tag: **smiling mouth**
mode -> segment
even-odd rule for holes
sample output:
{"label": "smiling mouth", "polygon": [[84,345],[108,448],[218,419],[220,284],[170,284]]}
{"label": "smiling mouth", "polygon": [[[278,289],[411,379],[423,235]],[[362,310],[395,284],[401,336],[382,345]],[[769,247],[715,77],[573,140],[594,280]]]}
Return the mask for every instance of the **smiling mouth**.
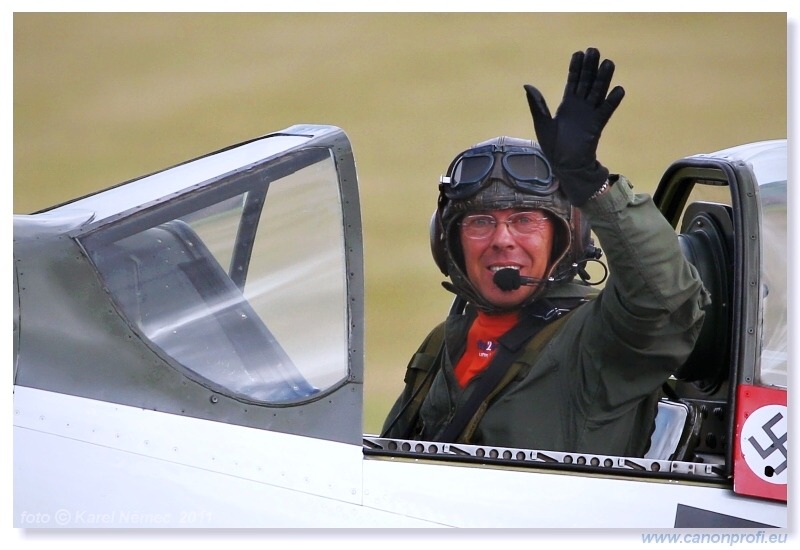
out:
{"label": "smiling mouth", "polygon": [[500,265],[498,266],[491,266],[490,265],[489,270],[495,273],[503,269],[513,269],[518,271],[522,268],[521,267],[517,265]]}

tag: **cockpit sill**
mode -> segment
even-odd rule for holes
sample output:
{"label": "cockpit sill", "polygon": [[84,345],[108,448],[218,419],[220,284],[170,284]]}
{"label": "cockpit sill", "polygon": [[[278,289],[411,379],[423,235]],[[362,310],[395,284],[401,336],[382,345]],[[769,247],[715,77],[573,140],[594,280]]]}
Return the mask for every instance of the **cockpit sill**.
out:
{"label": "cockpit sill", "polygon": [[722,464],[675,461],[566,452],[548,451],[490,446],[394,439],[365,435],[363,439],[363,451],[365,456],[411,459],[416,460],[425,459],[519,468],[546,469],[604,475],[616,475],[687,481],[699,481],[705,483],[728,485]]}

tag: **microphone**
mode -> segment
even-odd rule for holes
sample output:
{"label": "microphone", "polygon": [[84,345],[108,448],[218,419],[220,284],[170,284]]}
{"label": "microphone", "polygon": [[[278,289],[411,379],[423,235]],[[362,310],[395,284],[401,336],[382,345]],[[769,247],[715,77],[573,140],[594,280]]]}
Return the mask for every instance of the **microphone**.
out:
{"label": "microphone", "polygon": [[532,286],[543,282],[543,280],[531,277],[521,276],[519,270],[511,268],[504,268],[497,271],[493,277],[493,281],[502,291],[512,291],[517,289],[524,285],[527,286]]}

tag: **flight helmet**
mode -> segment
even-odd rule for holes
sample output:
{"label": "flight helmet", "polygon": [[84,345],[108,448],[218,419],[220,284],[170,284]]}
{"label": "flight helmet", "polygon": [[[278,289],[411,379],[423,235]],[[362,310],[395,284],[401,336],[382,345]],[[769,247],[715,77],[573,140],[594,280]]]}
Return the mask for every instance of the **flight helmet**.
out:
{"label": "flight helmet", "polygon": [[559,183],[541,149],[535,141],[511,137],[501,136],[477,144],[457,155],[450,164],[444,176],[440,178],[438,203],[430,224],[431,249],[435,261],[442,273],[451,279],[443,284],[447,289],[486,311],[498,311],[497,307],[485,300],[467,278],[457,223],[469,212],[518,208],[541,209],[551,214],[554,221],[554,241],[545,281],[522,306],[532,302],[551,286],[571,281],[579,271],[582,260],[598,255],[590,236],[589,226],[582,218],[579,210],[571,205],[566,196],[559,188]]}

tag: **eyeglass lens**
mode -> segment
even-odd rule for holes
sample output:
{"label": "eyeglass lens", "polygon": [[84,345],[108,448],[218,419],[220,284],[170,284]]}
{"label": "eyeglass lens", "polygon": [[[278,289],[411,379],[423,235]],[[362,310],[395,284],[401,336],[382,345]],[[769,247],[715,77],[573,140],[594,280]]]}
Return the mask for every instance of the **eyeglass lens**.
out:
{"label": "eyeglass lens", "polygon": [[461,223],[465,236],[472,238],[485,238],[493,234],[500,222],[506,224],[511,232],[517,235],[529,235],[541,231],[542,223],[547,217],[534,214],[530,212],[521,212],[508,217],[508,218],[499,222],[497,219],[490,215],[481,215],[467,216]]}

